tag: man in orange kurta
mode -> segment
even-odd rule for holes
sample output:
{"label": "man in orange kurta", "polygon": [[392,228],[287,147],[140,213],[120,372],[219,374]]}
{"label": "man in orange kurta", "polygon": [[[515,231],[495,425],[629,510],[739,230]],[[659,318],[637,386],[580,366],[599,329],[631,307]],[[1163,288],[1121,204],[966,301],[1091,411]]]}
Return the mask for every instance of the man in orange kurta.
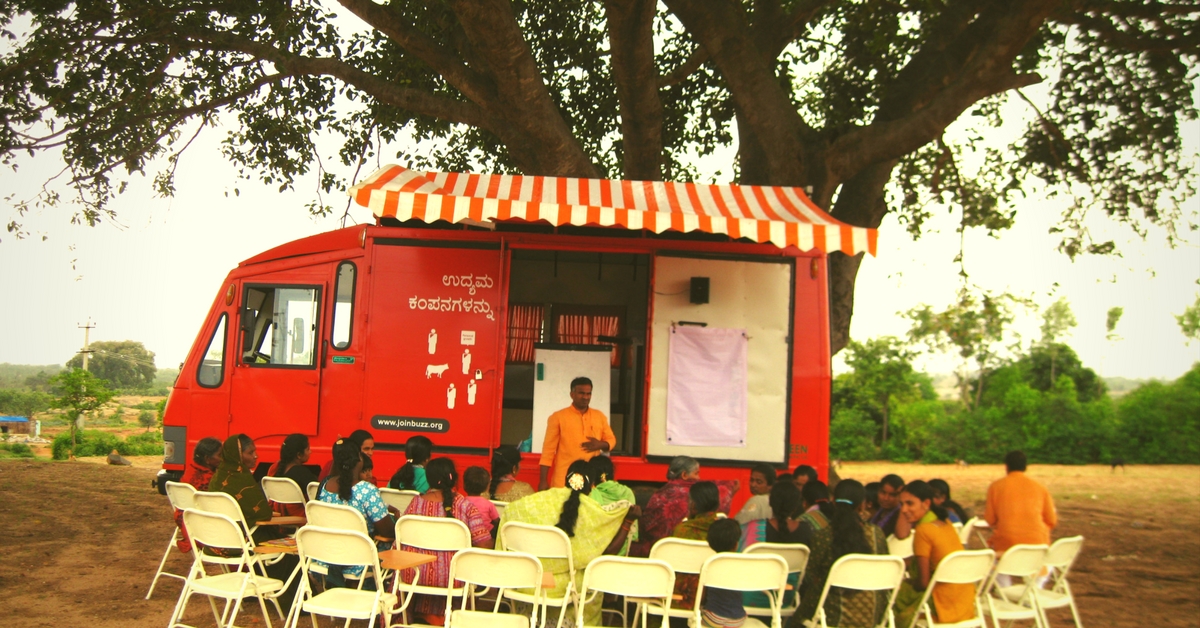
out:
{"label": "man in orange kurta", "polygon": [[[592,391],[592,381],[585,377],[579,377],[572,381],[570,394],[573,404],[549,416],[541,454],[539,491],[552,487],[559,488],[564,486],[567,469],[575,460],[588,460],[605,452],[610,452],[617,442],[606,417],[602,412],[589,408]],[[553,478],[549,476],[553,467]]]}
{"label": "man in orange kurta", "polygon": [[988,489],[985,513],[985,519],[993,530],[991,545],[998,553],[1018,544],[1050,544],[1050,532],[1057,524],[1056,510],[1049,492],[1044,486],[1026,475],[1026,457],[1021,451],[1012,451],[1005,457],[1007,476],[992,483]]}

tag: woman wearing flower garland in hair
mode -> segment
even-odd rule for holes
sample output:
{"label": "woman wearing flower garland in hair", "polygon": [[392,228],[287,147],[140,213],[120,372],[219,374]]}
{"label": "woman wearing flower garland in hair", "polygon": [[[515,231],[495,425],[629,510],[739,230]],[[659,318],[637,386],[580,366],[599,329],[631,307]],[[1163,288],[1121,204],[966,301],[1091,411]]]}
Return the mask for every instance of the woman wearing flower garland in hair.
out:
{"label": "woman wearing flower garland in hair", "polygon": [[[434,458],[425,465],[425,476],[429,486],[428,490],[411,501],[404,514],[455,518],[465,523],[471,534],[471,542],[474,547],[492,548],[491,525],[467,499],[454,491],[459,477],[452,459],[446,458]],[[443,587],[448,583],[451,560],[455,552],[426,550],[404,545],[401,539],[402,549],[434,556],[436,561],[417,568],[420,572],[419,583],[426,586]],[[433,625],[444,625],[445,596],[415,595],[412,606],[414,612],[423,616],[421,622]]]}
{"label": "woman wearing flower garland in hair", "polygon": [[[640,508],[624,499],[602,506],[596,501],[587,497],[593,492],[596,479],[593,475],[593,466],[586,460],[577,460],[568,467],[566,478],[566,486],[539,492],[511,503],[502,515],[501,526],[510,521],[558,527],[570,537],[573,560],[576,567],[576,591],[581,586],[585,565],[602,554],[618,554],[624,546],[632,525],[641,514]],[[544,566],[555,575],[555,587],[545,593],[554,596],[564,595],[569,577],[566,561],[547,561]],[[602,596],[597,596],[596,600],[585,607],[585,624],[599,625]],[[552,616],[548,621],[554,622],[558,619]]]}

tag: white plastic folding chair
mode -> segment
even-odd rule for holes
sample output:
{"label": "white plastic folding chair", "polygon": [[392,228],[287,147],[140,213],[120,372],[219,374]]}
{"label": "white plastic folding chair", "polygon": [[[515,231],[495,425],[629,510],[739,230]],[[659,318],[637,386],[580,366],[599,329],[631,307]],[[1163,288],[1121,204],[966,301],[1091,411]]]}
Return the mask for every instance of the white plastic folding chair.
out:
{"label": "white plastic folding chair", "polygon": [[[672,537],[666,537],[656,542],[651,549],[649,558],[663,561],[671,566],[677,577],[684,574],[693,574],[698,576],[705,561],[715,553],[705,541],[683,539]],[[663,606],[656,603],[644,603],[639,605],[647,612],[653,615],[666,615],[671,617],[690,618],[693,614],[693,608],[676,608],[669,605]],[[643,599],[637,602],[648,602]]]}
{"label": "white plastic folding chair", "polygon": [[386,505],[396,508],[400,513],[404,513],[411,502],[416,496],[420,495],[419,491],[407,490],[400,490],[385,487],[379,489],[381,497]]}
{"label": "white plastic folding chair", "polygon": [[544,592],[532,594],[515,591],[506,592],[505,597],[512,600],[527,603],[542,603],[541,625],[545,626],[547,622],[548,607],[556,607],[560,610],[556,627],[561,628],[569,606],[577,601],[574,585],[576,573],[570,540],[564,531],[554,526],[546,526],[515,522],[507,522],[500,529],[501,546],[507,550],[527,553],[543,560],[565,560],[568,568],[568,582],[561,596],[552,596]]}
{"label": "white plastic folding chair", "polygon": [[264,493],[269,501],[281,504],[298,504],[303,505],[307,500],[304,493],[294,480],[284,477],[264,477],[261,484]]}
{"label": "white plastic folding chair", "polygon": [[252,535],[257,529],[257,525],[250,526],[246,520],[237,501],[231,495],[222,492],[198,491],[193,495],[193,502],[196,509],[208,512],[222,514],[232,519],[241,526],[248,535]]}
{"label": "white plastic folding chair", "polygon": [[309,482],[306,488],[306,494],[309,501],[315,501],[317,500],[320,483],[318,482]]}
{"label": "white plastic folding chair", "polygon": [[821,628],[829,628],[828,618],[824,606],[832,588],[847,589],[861,591],[888,591],[889,595],[884,616],[878,625],[895,628],[894,614],[892,609],[896,595],[903,581],[905,570],[904,560],[895,556],[860,554],[848,554],[835,561],[831,567],[816,608],[813,624]]}
{"label": "white plastic folding chair", "polygon": [[[995,568],[982,595],[986,604],[984,611],[992,617],[994,628],[999,628],[1001,620],[1010,623],[1019,620],[1031,620],[1037,628],[1045,628],[1042,614],[1038,601],[1036,580],[1044,566],[1048,549],[1047,545],[1023,545],[1009,547],[998,560]],[[998,576],[1007,576],[1020,584],[1002,588],[997,581]]]}
{"label": "white plastic folding chair", "polygon": [[[1070,569],[1081,550],[1083,542],[1083,536],[1061,538],[1049,546],[1044,563],[1045,567],[1050,569],[1049,587],[1035,589],[1038,604],[1043,612],[1043,622],[1049,627],[1048,617],[1044,614],[1046,610],[1067,607],[1071,609],[1076,628],[1082,628],[1081,620],[1067,577]],[[1016,594],[1017,586],[1002,589],[1006,597],[1011,593]]]}
{"label": "white plastic folding chair", "polygon": [[[788,564],[789,581],[795,575],[796,584],[791,594],[786,594],[780,608],[781,617],[791,617],[799,607],[799,585],[803,580],[810,554],[810,550],[808,546],[801,544],[759,542],[746,547],[742,552],[748,554],[773,554],[781,556]],[[771,616],[771,608],[747,606],[745,608],[748,615],[757,616]]]}
{"label": "white plastic folding chair", "polygon": [[[396,525],[396,537],[405,545],[413,548],[432,551],[456,552],[471,547],[471,532],[464,523],[455,518],[412,515],[401,516]],[[420,584],[426,566],[416,567],[411,581],[404,581],[403,572],[397,573],[393,581],[393,593],[400,597],[401,606],[405,611],[404,623],[408,622],[406,610],[413,594],[417,594],[446,596],[452,598],[464,595],[465,587],[457,586],[450,579],[444,587]]]}
{"label": "white plastic folding chair", "polygon": [[[193,552],[193,563],[167,627],[188,626],[181,621],[192,594],[207,595],[218,626],[232,628],[244,598],[257,597],[267,628],[272,625],[264,600],[271,600],[281,620],[285,617],[276,598],[286,588],[286,584],[280,580],[256,574],[253,567],[257,560],[251,543],[238,523],[226,515],[190,508],[184,511],[184,523],[193,542],[203,547],[222,550],[231,556],[219,556],[200,549]],[[205,570],[205,564],[217,564],[227,571],[211,576]],[[223,598],[225,602],[223,610],[218,614],[214,598]]]}
{"label": "white plastic folding chair", "polygon": [[353,531],[368,535],[368,529],[365,519],[360,511],[354,508],[347,506],[316,501],[310,501],[305,504],[306,519],[308,524],[328,528]]}
{"label": "white plastic folding chair", "polygon": [[959,532],[960,540],[965,547],[969,547],[970,541],[973,534],[979,540],[984,548],[989,544],[984,536],[982,531],[990,527],[986,521],[979,517],[972,517],[964,524]]}
{"label": "white plastic folding chair", "polygon": [[[334,587],[315,594],[309,577],[303,578],[289,617],[289,627],[296,628],[301,612],[308,612],[315,628],[317,615],[340,618],[348,620],[357,619],[368,620],[370,626],[375,625],[376,617],[383,615],[385,626],[389,626],[397,598],[394,594],[386,591],[375,567],[380,563],[375,543],[363,532],[317,526],[310,523],[298,530],[296,537],[301,569],[305,575],[324,574],[325,570],[319,563],[335,564],[347,566],[362,566],[366,568],[357,588]],[[374,590],[363,589],[366,581],[374,581]]]}
{"label": "white plastic folding chair", "polygon": [[648,602],[664,608],[669,606],[674,589],[675,575],[670,565],[660,560],[610,556],[602,556],[595,559],[586,567],[576,606],[576,628],[585,628],[584,610],[587,604],[595,599],[596,595],[610,594],[623,597],[638,604],[642,623],[640,628],[647,628],[647,614],[639,607]]}
{"label": "white plastic folding chair", "polygon": [[[919,604],[910,627],[915,628],[923,616],[926,628],[986,628],[986,619],[979,594],[988,579],[995,561],[995,552],[989,549],[983,550],[967,550],[954,552],[943,558],[934,572]],[[972,597],[976,606],[974,618],[951,623],[939,623],[935,619],[931,594],[939,584],[972,584],[976,586],[976,592]],[[910,628],[908,625],[900,628]]]}
{"label": "white plastic folding chair", "polygon": [[[542,588],[543,567],[540,561],[529,553],[470,548],[459,551],[452,559],[449,578],[451,582],[460,581],[469,589],[480,587],[497,590],[497,600],[509,596],[515,588],[523,588],[538,591]],[[491,611],[479,611],[467,608],[468,596],[463,595],[460,608],[455,610],[453,596],[448,596],[446,628],[530,628],[538,622],[538,598],[534,596],[532,609],[529,615],[498,612],[501,604],[495,604]]]}
{"label": "white plastic folding chair", "polygon": [[[194,496],[196,489],[187,483],[168,481],[165,485],[166,494],[172,507],[172,513],[176,510],[182,511],[194,506]],[[187,579],[187,575],[165,571],[165,564],[172,551],[177,548],[177,543],[183,536],[178,526],[174,526],[171,538],[159,564],[145,599],[149,600],[160,577],[165,576],[183,581]]]}
{"label": "white plastic folding chair", "polygon": [[488,500],[496,507],[497,512],[502,519],[509,502],[495,500]]}
{"label": "white plastic folding chair", "polygon": [[911,532],[906,539],[899,539],[893,535],[889,535],[886,540],[888,548],[889,555],[896,556],[903,559],[913,556],[913,551],[915,534]]}
{"label": "white plastic folding chair", "polygon": [[[701,568],[691,626],[699,627],[703,625],[702,617],[704,592],[708,587],[743,592],[766,592],[770,601],[771,628],[782,628],[781,605],[786,593],[788,570],[788,564],[780,555],[768,553],[747,554],[731,553],[718,553],[708,558]],[[762,622],[754,617],[747,616],[743,625],[747,628],[765,628]]]}

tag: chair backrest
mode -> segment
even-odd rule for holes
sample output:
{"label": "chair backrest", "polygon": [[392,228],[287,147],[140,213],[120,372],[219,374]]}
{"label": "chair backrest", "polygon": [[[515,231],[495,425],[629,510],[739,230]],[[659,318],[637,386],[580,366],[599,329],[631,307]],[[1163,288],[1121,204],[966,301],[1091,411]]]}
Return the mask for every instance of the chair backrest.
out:
{"label": "chair backrest", "polygon": [[717,553],[707,559],[701,569],[697,598],[701,597],[700,593],[706,586],[739,591],[774,591],[781,597],[786,588],[789,570],[787,562],[780,555],[764,553],[751,554],[737,553]]}
{"label": "chair backrest", "polygon": [[[674,589],[675,574],[670,565],[660,560],[613,556],[600,556],[588,564],[585,570],[581,592],[581,597],[589,591],[597,591],[614,595],[658,599],[664,607],[668,606]],[[584,605],[579,603],[578,608],[582,612]],[[581,617],[579,625],[583,625]]]}
{"label": "chair backrest", "polygon": [[948,583],[957,584],[982,583],[989,575],[995,562],[995,552],[989,548],[982,550],[963,550],[950,553],[942,559],[931,578],[930,585],[926,590],[932,590],[934,583]]}
{"label": "chair backrest", "polygon": [[[539,590],[542,586],[543,566],[537,558],[527,553],[474,548],[459,550],[452,558],[450,567],[449,582],[461,581],[469,586],[473,585],[497,589],[500,594],[497,599],[502,599],[504,590],[513,589],[526,589]],[[453,595],[448,593],[447,608],[454,608]],[[462,608],[466,609],[468,596],[463,595]],[[536,603],[530,618],[536,617]],[[497,611],[500,605],[496,603],[493,607],[493,612]]]}
{"label": "chair backrest", "polygon": [[195,508],[206,512],[222,514],[248,529],[244,516],[238,503],[230,494],[220,492],[198,491],[193,496]]}
{"label": "chair backrest", "polygon": [[307,568],[311,559],[325,563],[348,566],[365,566],[376,580],[376,591],[383,591],[382,583],[378,579],[378,570],[374,568],[379,565],[377,549],[374,543],[364,532],[313,525],[310,523],[298,529],[296,536],[297,551],[302,565]]}
{"label": "chair backrest", "polygon": [[263,477],[262,482],[262,489],[268,500],[282,504],[302,504],[306,502],[305,495],[293,479],[282,477]]}
{"label": "chair backrest", "polygon": [[763,553],[779,555],[787,562],[789,573],[803,573],[806,569],[810,554],[810,547],[797,543],[775,543],[761,542],[752,544],[744,549],[742,553],[751,554],[758,554]]}
{"label": "chair backrest", "polygon": [[358,532],[364,535],[368,535],[368,528],[364,516],[359,510],[348,506],[315,501],[309,501],[305,505],[307,524],[324,528]]}
{"label": "chair backrest", "polygon": [[669,537],[665,537],[656,542],[651,549],[649,558],[663,561],[670,565],[676,573],[687,573],[698,574],[706,560],[716,554],[705,541],[692,540]]}
{"label": "chair backrest", "polygon": [[184,510],[183,516],[184,524],[193,542],[198,543],[206,547],[237,550],[238,557],[232,559],[209,555],[209,553],[200,551],[194,552],[196,560],[205,562],[242,563],[251,555],[249,543],[238,523],[224,514],[206,511],[194,508]]}
{"label": "chair backrest", "polygon": [[168,498],[173,508],[177,510],[184,510],[194,507],[194,496],[197,491],[192,485],[181,482],[166,481],[165,486],[165,490]]}
{"label": "chair backrest", "polygon": [[546,526],[517,522],[507,522],[499,529],[502,546],[508,550],[527,553],[543,559],[567,559],[570,572],[574,574],[574,567],[570,540],[564,531],[554,526]]}
{"label": "chair backrest", "polygon": [[397,521],[395,529],[396,538],[405,545],[433,551],[454,551],[471,547],[471,532],[464,523],[455,518],[414,515],[404,515]]}
{"label": "chair backrest", "polygon": [[892,590],[899,586],[905,574],[905,565],[903,559],[895,556],[889,556],[862,554],[847,554],[834,562],[828,574],[826,588],[838,587],[859,590]]}
{"label": "chair backrest", "polygon": [[309,501],[316,501],[320,485],[320,482],[309,482],[306,488],[306,491]]}
{"label": "chair backrest", "polygon": [[497,511],[500,517],[503,517],[508,504],[507,502],[495,500],[488,500],[493,504]]}
{"label": "chair backrest", "polygon": [[913,555],[914,551],[914,546],[915,534],[910,532],[909,536],[904,539],[898,539],[894,535],[890,535],[886,538],[889,555],[907,558]]}
{"label": "chair backrest", "polygon": [[1081,550],[1084,538],[1080,536],[1060,538],[1051,544],[1047,552],[1044,562],[1045,566],[1054,568],[1064,574],[1071,566]]}
{"label": "chair backrest", "polygon": [[1047,553],[1049,549],[1047,545],[1037,545],[1021,544],[1010,547],[998,560],[995,570],[995,575],[1004,575],[1016,578],[1031,578],[1037,575],[1044,566]]}
{"label": "chair backrest", "polygon": [[965,547],[969,543],[971,535],[979,529],[988,528],[988,524],[984,519],[977,517],[972,517],[965,522],[959,532],[960,540]]}
{"label": "chair backrest", "polygon": [[384,487],[379,489],[381,497],[386,505],[394,507],[402,513],[406,510],[413,499],[420,494],[418,491],[408,490],[401,490]]}

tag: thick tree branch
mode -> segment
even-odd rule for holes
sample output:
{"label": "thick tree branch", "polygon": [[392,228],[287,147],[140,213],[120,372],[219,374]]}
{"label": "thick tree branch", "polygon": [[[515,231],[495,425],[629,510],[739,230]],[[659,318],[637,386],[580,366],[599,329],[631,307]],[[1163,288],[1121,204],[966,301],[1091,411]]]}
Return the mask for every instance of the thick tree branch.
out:
{"label": "thick tree branch", "polygon": [[643,180],[660,180],[662,176],[663,148],[663,107],[658,91],[657,71],[654,59],[653,30],[657,0],[606,0],[605,7],[610,46],[612,69],[620,108],[623,154],[623,175],[626,179]]}
{"label": "thick tree branch", "polygon": [[702,46],[698,46],[681,65],[666,74],[661,76],[658,81],[659,87],[669,87],[680,83],[684,81],[704,64],[709,58],[707,51]]}

